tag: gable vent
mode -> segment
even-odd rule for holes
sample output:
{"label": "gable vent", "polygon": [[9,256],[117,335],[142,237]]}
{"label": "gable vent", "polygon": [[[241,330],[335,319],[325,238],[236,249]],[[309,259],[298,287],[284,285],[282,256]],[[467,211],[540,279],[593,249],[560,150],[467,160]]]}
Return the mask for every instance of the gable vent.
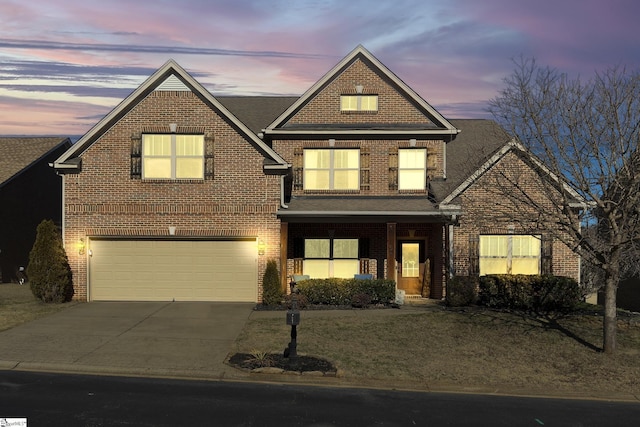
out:
{"label": "gable vent", "polygon": [[190,91],[190,89],[176,76],[172,74],[163,81],[155,90],[158,91]]}

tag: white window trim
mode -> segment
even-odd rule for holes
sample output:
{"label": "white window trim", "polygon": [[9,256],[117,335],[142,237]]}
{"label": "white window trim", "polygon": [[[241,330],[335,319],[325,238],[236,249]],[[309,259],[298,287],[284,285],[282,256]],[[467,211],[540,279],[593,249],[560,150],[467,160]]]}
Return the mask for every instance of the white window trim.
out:
{"label": "white window trim", "polygon": [[[426,178],[427,174],[426,170],[427,162],[427,152],[426,148],[403,148],[398,150],[398,191],[422,190],[426,190]],[[402,152],[411,152],[409,151],[418,152],[424,152],[424,166],[421,168],[411,168],[401,167],[400,158]],[[422,180],[420,188],[403,188],[402,177],[402,171],[418,171],[422,172]]]}
{"label": "white window trim", "polygon": [[[480,246],[478,249],[479,260],[484,259],[506,259],[507,265],[507,274],[512,274],[512,266],[514,258],[521,259],[532,259],[536,258],[538,261],[538,274],[542,273],[541,272],[542,248],[541,235],[515,234],[508,234],[504,235],[498,234],[482,234],[479,238],[493,236],[507,237],[507,253],[505,257],[499,256],[482,256]],[[532,237],[540,241],[539,252],[538,256],[513,256],[513,236],[523,236]],[[481,271],[479,275],[484,275]]]}
{"label": "white window trim", "polygon": [[[146,133],[142,135],[142,154],[141,175],[143,180],[205,180],[205,152],[206,148],[205,146],[204,135],[196,134],[185,136],[198,136],[202,138],[202,155],[183,155],[177,156],[177,137],[179,134]],[[164,156],[150,156],[144,153],[144,140],[145,136],[157,136],[155,135],[170,136],[171,150],[171,154]],[[151,177],[145,177],[145,158],[169,158],[171,162],[171,177],[167,178]],[[186,159],[200,159],[202,163],[202,177],[177,178],[177,158]]]}
{"label": "white window trim", "polygon": [[[304,239],[306,244],[306,240],[329,240],[329,254],[327,258],[321,257],[307,257],[305,251],[305,256],[303,259],[303,263],[308,260],[315,261],[328,261],[328,277],[334,277],[335,272],[334,267],[334,261],[347,260],[355,261],[359,261],[359,238],[310,238],[308,239]],[[343,258],[345,257],[334,257],[334,240],[352,240],[356,242],[356,247],[357,252],[355,257]]]}
{"label": "white window trim", "polygon": [[[340,103],[340,107],[341,111],[369,111],[374,112],[378,111],[378,95],[374,94],[365,94],[367,95],[360,94],[355,95],[341,95]],[[371,98],[376,98],[376,104],[375,109],[369,109],[371,108],[363,109],[362,100],[364,97]],[[348,97],[349,99],[356,98],[356,104],[355,108],[344,108],[343,99]]]}
{"label": "white window trim", "polygon": [[[311,191],[323,191],[327,190],[332,191],[352,191],[360,189],[360,148],[340,148],[322,149],[310,148],[303,150],[303,165],[305,165],[303,169],[303,189]],[[324,151],[328,150],[330,154],[329,164],[329,168],[307,168],[305,164],[305,155],[307,151]],[[358,158],[357,167],[351,168],[335,168],[335,151],[345,151],[347,150],[357,150]],[[308,189],[307,186],[306,171],[329,171],[329,187],[325,189],[317,188]],[[355,188],[335,188],[335,171],[356,171],[358,181]]]}

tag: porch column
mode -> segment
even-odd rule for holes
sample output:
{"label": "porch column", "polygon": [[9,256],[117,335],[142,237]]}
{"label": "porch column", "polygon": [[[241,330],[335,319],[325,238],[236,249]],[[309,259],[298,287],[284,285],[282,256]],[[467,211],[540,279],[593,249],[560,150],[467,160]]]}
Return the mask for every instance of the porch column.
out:
{"label": "porch column", "polygon": [[396,229],[397,223],[387,223],[387,272],[386,279],[397,280],[396,273],[397,273],[396,268]]}
{"label": "porch column", "polygon": [[281,285],[285,291],[288,289],[287,268],[287,259],[288,237],[288,223],[281,221],[280,234],[280,265],[281,281]]}

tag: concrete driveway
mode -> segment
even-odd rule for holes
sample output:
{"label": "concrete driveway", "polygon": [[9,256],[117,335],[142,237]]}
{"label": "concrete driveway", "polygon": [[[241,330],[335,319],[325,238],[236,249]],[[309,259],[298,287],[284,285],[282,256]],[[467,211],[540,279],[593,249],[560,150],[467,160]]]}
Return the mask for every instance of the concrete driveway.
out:
{"label": "concrete driveway", "polygon": [[233,351],[235,339],[242,330],[252,311],[254,304],[242,303],[163,302],[93,302],[77,304],[57,313],[19,326],[0,333],[0,369],[35,370],[58,372],[75,372],[103,374],[144,375],[179,377],[214,378],[221,379],[234,376],[238,371],[223,363],[228,354]]}

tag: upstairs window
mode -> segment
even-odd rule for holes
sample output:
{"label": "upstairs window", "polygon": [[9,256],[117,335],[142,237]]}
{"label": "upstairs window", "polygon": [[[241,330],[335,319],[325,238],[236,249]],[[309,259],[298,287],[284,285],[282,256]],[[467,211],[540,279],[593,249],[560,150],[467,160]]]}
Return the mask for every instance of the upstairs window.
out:
{"label": "upstairs window", "polygon": [[303,164],[304,176],[303,182],[304,190],[359,190],[359,168],[360,154],[358,149],[305,149],[303,154],[304,158]]}
{"label": "upstairs window", "polygon": [[541,248],[541,237],[530,235],[482,235],[479,242],[480,266],[480,275],[495,274],[527,274],[529,275],[540,274]]}
{"label": "upstairs window", "polygon": [[341,111],[378,111],[378,95],[359,95],[341,95]]}
{"label": "upstairs window", "polygon": [[204,135],[160,134],[142,134],[142,179],[204,179]]}
{"label": "upstairs window", "polygon": [[426,149],[398,149],[398,190],[425,190],[426,186]]}

